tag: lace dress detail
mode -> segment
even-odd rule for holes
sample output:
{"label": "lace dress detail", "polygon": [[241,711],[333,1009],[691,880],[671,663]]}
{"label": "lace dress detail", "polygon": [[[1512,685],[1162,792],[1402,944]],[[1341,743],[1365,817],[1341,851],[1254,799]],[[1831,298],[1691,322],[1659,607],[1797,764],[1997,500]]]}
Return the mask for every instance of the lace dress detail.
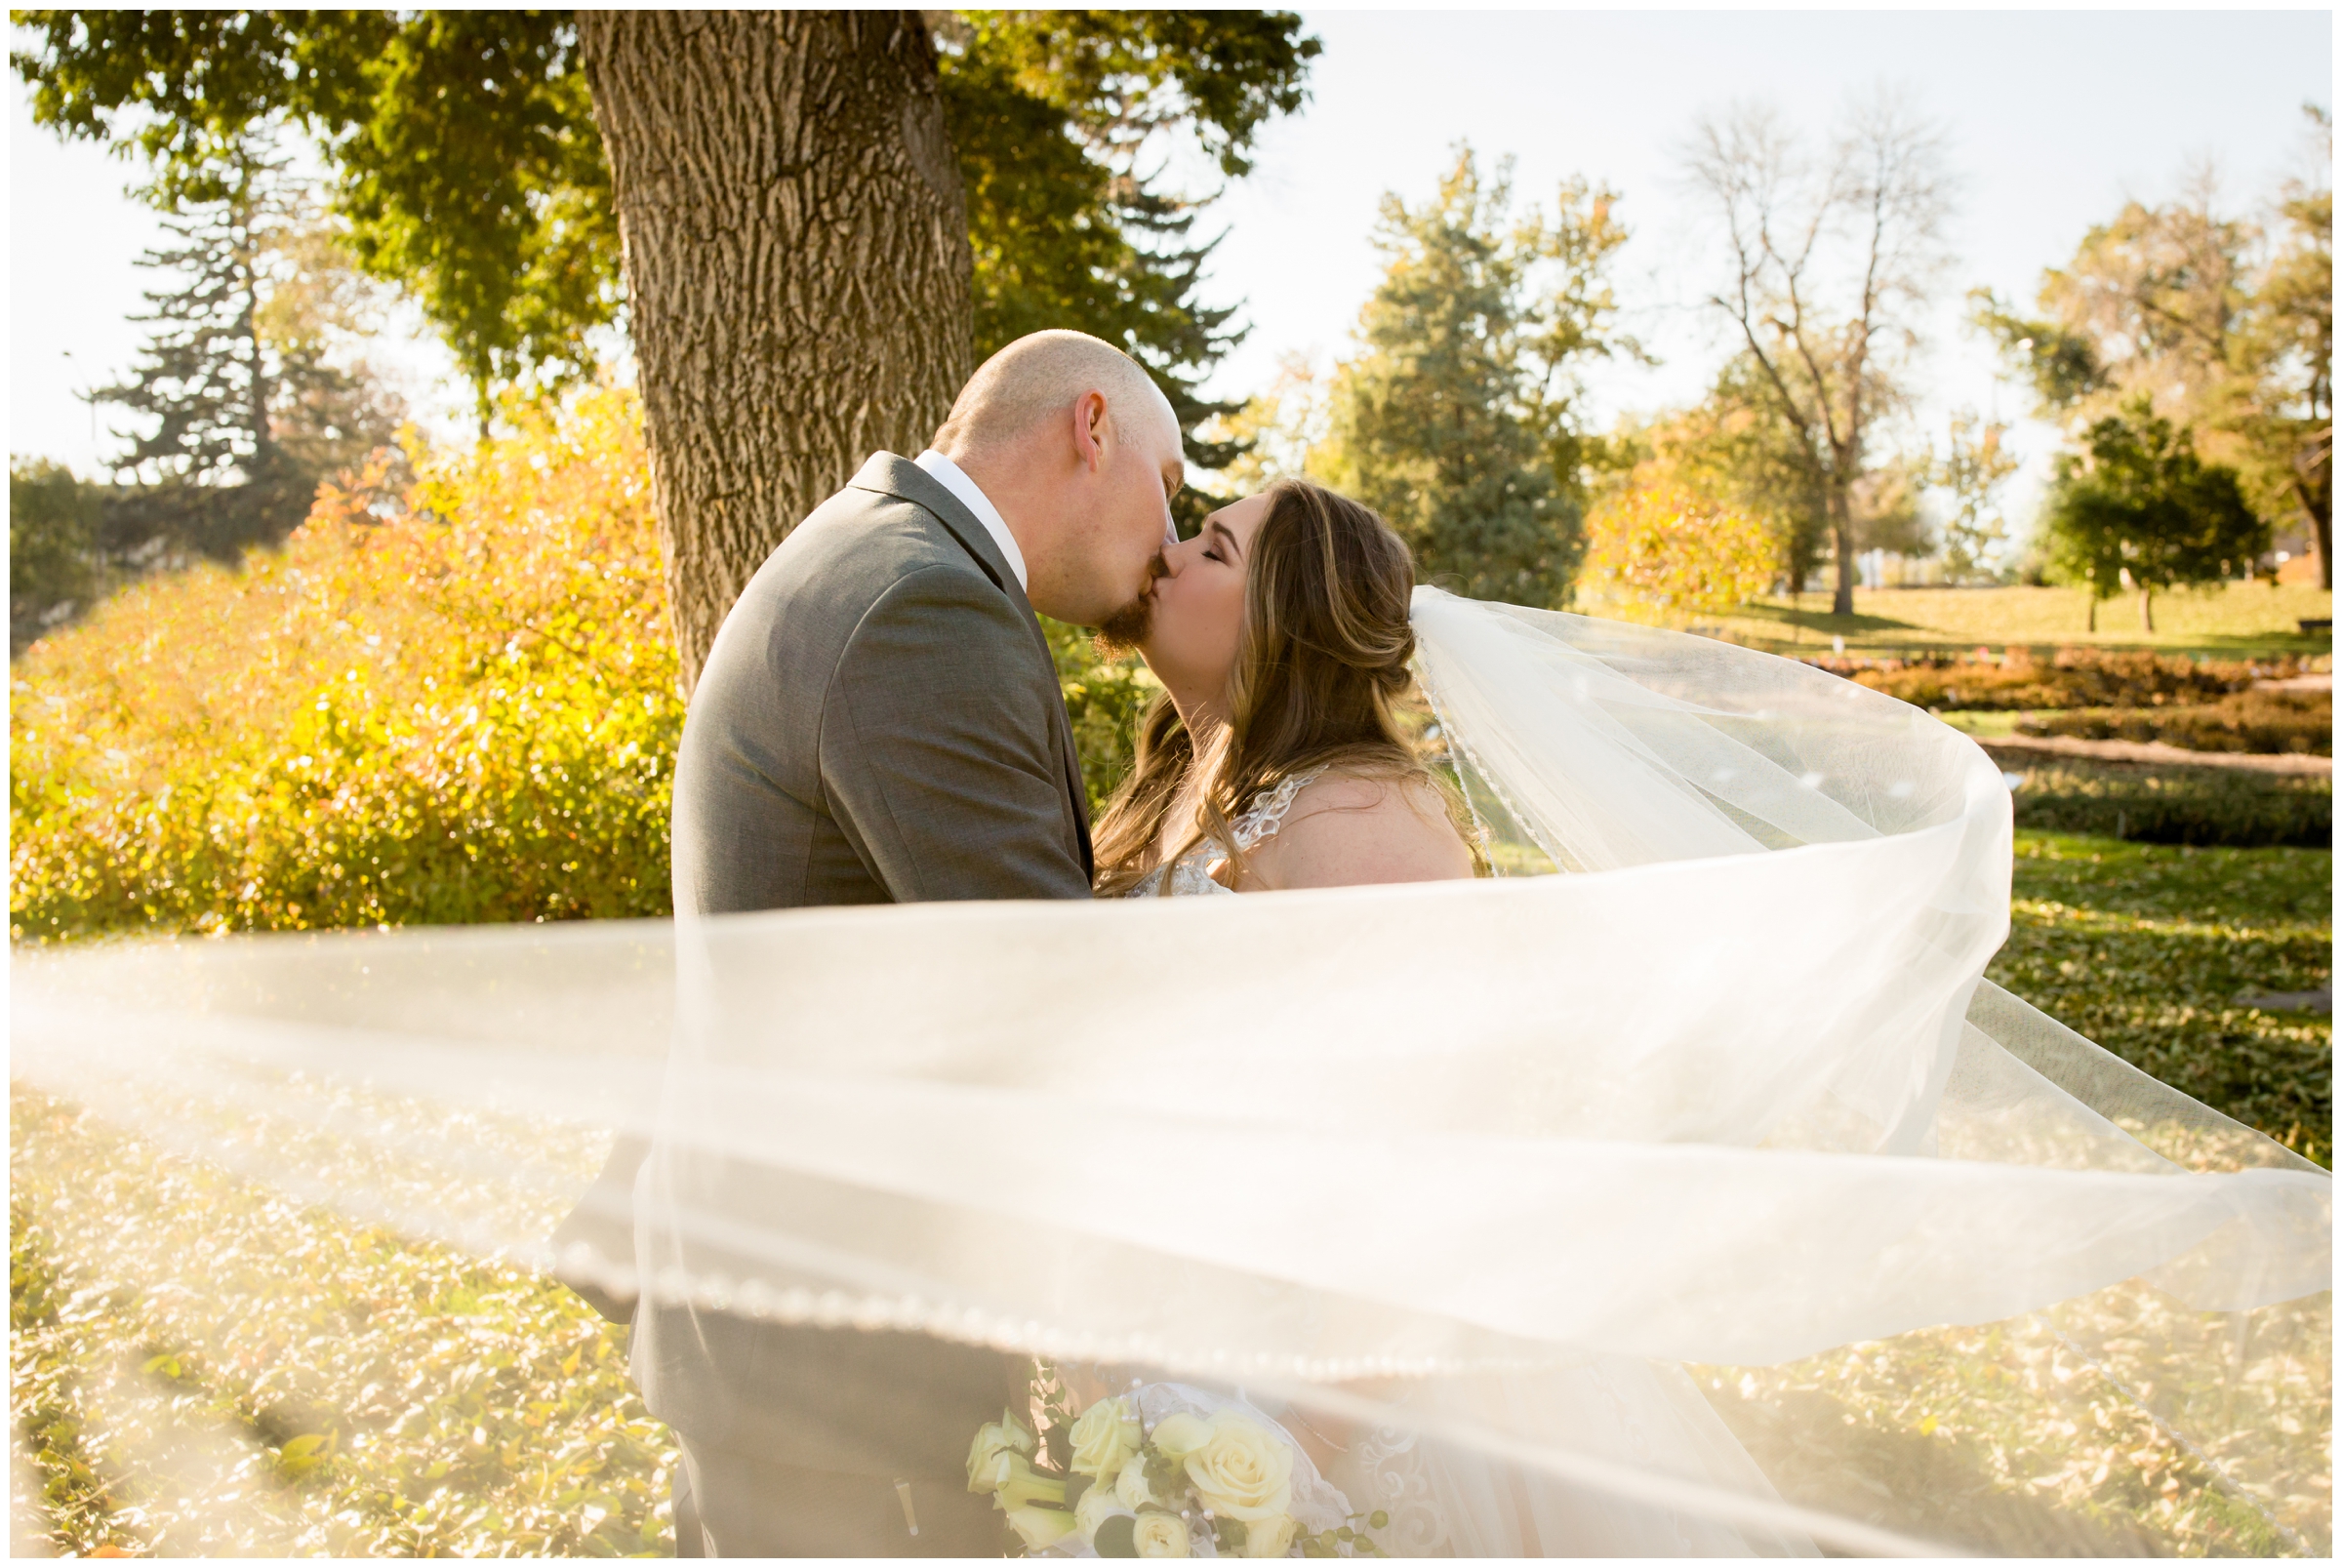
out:
{"label": "lace dress detail", "polygon": [[[1230,825],[1237,848],[1247,852],[1277,832],[1301,791],[1327,771],[1324,765],[1291,774],[1270,788],[1259,792]],[[1223,857],[1222,847],[1207,837],[1169,867],[1172,879],[1168,896],[1196,896],[1232,893],[1211,877],[1209,867]],[[1132,898],[1156,896],[1165,869],[1157,866],[1125,895]]]}

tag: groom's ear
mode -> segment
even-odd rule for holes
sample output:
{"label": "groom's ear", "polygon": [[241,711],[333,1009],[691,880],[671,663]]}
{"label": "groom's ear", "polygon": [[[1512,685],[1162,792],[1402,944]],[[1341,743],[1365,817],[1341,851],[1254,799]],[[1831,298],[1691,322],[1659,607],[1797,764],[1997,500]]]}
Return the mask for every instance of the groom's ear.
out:
{"label": "groom's ear", "polygon": [[1102,470],[1110,456],[1110,444],[1113,434],[1112,418],[1103,392],[1092,390],[1081,393],[1072,406],[1072,431],[1076,455],[1085,466],[1094,472]]}

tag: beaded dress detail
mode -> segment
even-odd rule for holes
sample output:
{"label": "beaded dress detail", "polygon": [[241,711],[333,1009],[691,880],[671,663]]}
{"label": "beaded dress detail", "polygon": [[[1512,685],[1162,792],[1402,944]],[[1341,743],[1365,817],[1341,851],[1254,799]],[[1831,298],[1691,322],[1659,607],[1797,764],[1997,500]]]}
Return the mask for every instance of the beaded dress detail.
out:
{"label": "beaded dress detail", "polygon": [[[1247,852],[1277,832],[1301,791],[1327,771],[1325,765],[1293,773],[1270,788],[1259,792],[1231,825],[1236,847]],[[1211,877],[1209,867],[1224,856],[1221,846],[1207,837],[1169,867],[1172,880],[1167,896],[1191,896],[1232,893]],[[1129,891],[1127,898],[1157,896],[1164,868],[1158,866]]]}

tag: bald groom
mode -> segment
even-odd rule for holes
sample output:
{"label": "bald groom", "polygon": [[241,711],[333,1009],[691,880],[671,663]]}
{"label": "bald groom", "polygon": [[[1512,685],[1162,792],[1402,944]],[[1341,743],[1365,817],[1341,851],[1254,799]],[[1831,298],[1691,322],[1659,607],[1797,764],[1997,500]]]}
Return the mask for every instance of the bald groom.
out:
{"label": "bald groom", "polygon": [[[929,449],[913,460],[882,452],[791,533],[752,578],[720,629],[691,702],[674,779],[673,885],[678,915],[927,900],[1087,898],[1092,864],[1081,768],[1037,612],[1082,626],[1106,624],[1144,601],[1173,533],[1168,503],[1183,481],[1182,437],[1169,404],[1141,367],[1106,342],[1072,332],[1044,332],[1012,342],[976,371]],[[1023,1394],[1023,1360],[911,1334],[781,1326],[656,1303],[637,1320],[632,1366],[649,1407],[681,1435],[699,1542],[678,1507],[678,1549],[725,1555],[999,1555],[999,1517],[966,1489],[963,1459],[971,1433]]]}

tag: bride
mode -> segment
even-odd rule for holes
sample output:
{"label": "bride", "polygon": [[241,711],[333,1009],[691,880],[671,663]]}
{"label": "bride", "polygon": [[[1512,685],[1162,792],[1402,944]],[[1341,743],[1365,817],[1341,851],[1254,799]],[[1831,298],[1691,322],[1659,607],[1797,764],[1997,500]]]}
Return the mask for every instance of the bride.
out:
{"label": "bride", "polygon": [[[1371,508],[1305,480],[1283,480],[1210,514],[1195,537],[1171,550],[1145,610],[1101,640],[1139,652],[1165,689],[1142,718],[1134,769],[1098,823],[1098,890],[1102,897],[1207,896],[1470,878],[1485,868],[1462,796],[1437,777],[1403,734],[1393,704],[1414,685],[1413,569],[1409,548]],[[1394,1423],[1363,1426],[1296,1404],[1283,1407],[1283,1427],[1355,1508],[1385,1513],[1384,1545],[1401,1554],[1452,1556],[1813,1554],[1810,1541],[1777,1532],[1743,1535],[1672,1510],[1620,1506]],[[1635,1463],[1756,1496],[1772,1496],[1760,1472],[1677,1367],[1592,1356],[1567,1373],[1354,1387],[1402,1414],[1421,1414],[1438,1401],[1499,1401],[1531,1412],[1529,1425],[1592,1452],[1630,1452]],[[1128,1367],[1078,1381],[1093,1398],[1132,1381]]]}
{"label": "bride", "polygon": [[1210,514],[1195,538],[1165,551],[1163,571],[1134,620],[1109,628],[1108,646],[1135,646],[1165,689],[1141,721],[1134,771],[1104,811],[1096,831],[1100,895],[1183,895],[1431,881],[1473,876],[1474,864],[1461,801],[1442,788],[1403,737],[1392,705],[1412,684],[1412,562],[1405,543],[1367,507],[1308,482],[1286,480]]}

